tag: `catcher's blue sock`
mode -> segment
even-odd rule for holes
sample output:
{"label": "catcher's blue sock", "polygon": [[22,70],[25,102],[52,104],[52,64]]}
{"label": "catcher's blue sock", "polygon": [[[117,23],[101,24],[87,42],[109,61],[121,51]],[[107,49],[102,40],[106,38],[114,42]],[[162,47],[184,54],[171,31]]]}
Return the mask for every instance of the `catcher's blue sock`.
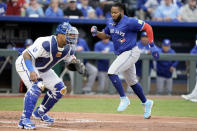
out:
{"label": "catcher's blue sock", "polygon": [[119,75],[116,75],[112,74],[114,75],[108,74],[109,77],[114,86],[118,92],[120,96],[120,97],[124,97],[125,95],[124,90],[122,86],[122,84],[118,76]]}
{"label": "catcher's blue sock", "polygon": [[146,102],[146,98],[143,92],[142,88],[139,83],[136,84],[131,86],[131,87],[137,96],[139,97],[143,104],[144,103]]}

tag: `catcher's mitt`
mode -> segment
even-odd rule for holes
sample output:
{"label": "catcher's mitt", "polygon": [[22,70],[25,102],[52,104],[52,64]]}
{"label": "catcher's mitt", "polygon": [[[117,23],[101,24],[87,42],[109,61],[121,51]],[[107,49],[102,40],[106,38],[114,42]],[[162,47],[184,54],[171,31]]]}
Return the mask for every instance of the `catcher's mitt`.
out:
{"label": "catcher's mitt", "polygon": [[67,68],[71,71],[76,71],[81,74],[86,74],[86,69],[83,63],[79,61],[81,60],[77,59],[73,59],[67,66]]}
{"label": "catcher's mitt", "polygon": [[71,63],[67,65],[67,69],[71,71],[76,71],[76,69],[75,64]]}

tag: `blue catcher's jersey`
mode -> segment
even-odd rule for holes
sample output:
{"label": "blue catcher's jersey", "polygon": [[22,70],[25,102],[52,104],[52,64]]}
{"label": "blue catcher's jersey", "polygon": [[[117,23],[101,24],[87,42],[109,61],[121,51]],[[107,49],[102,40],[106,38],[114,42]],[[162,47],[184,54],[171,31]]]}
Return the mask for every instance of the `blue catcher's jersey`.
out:
{"label": "blue catcher's jersey", "polygon": [[120,21],[121,22],[116,23],[111,19],[109,19],[108,23],[107,21],[107,25],[104,30],[105,34],[110,35],[114,44],[114,53],[117,55],[121,54],[122,52],[130,50],[135,46],[136,46],[137,32],[142,30],[143,27],[145,23],[141,20],[139,20],[135,18],[131,18],[124,15]]}
{"label": "blue catcher's jersey", "polygon": [[32,45],[28,48],[27,49],[28,53],[31,55],[33,64],[35,68],[36,68],[41,72],[45,72],[52,68],[54,66],[59,62],[62,60],[64,60],[68,62],[70,62],[74,56],[74,52],[69,45],[67,45],[65,46],[63,51],[61,52],[58,51],[58,46],[57,41],[55,36],[51,36],[47,37],[41,37],[36,40],[33,45]]}

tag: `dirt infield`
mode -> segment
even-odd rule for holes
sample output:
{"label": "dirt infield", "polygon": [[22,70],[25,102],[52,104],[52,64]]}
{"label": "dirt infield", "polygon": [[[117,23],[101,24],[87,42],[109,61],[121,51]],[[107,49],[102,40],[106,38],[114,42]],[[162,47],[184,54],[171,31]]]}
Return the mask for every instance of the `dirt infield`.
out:
{"label": "dirt infield", "polygon": [[[112,114],[107,114],[85,113],[76,113],[56,112],[50,112],[49,115],[50,115],[56,119],[56,122],[52,125],[50,126],[38,120],[33,119],[33,120],[36,124],[36,130],[43,131],[197,131],[197,118],[175,117],[165,117],[153,116],[151,119],[145,120],[142,115],[134,115]],[[18,131],[23,129],[18,129],[17,126],[18,120],[21,114],[21,112],[17,111],[0,111],[0,131]]]}
{"label": "dirt infield", "polygon": [[[179,117],[170,117],[152,116],[152,118],[147,120],[143,119],[143,115],[132,115],[118,114],[114,114],[80,113],[58,112],[51,112],[48,114],[56,119],[56,120],[54,124],[50,126],[41,121],[32,118],[32,121],[36,123],[36,130],[41,131],[197,131],[197,118]],[[0,131],[20,131],[23,129],[18,129],[17,126],[21,113],[21,111],[0,111]],[[64,97],[74,98],[101,97],[117,97],[116,95],[112,96],[93,96],[73,95],[68,95]],[[151,96],[151,98],[164,99],[180,99],[180,96],[172,96],[174,97],[165,96],[159,97],[155,96]],[[16,95],[2,95],[1,93],[0,97],[24,97],[24,94]]]}

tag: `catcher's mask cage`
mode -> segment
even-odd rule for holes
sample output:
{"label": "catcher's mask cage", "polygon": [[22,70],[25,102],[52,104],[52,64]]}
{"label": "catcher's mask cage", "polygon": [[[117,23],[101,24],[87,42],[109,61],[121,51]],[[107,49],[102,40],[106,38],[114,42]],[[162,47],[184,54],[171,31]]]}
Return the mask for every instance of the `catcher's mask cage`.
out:
{"label": "catcher's mask cage", "polygon": [[78,39],[79,33],[77,29],[77,28],[72,26],[72,27],[66,30],[66,39],[67,43],[71,45],[75,45],[77,43]]}

